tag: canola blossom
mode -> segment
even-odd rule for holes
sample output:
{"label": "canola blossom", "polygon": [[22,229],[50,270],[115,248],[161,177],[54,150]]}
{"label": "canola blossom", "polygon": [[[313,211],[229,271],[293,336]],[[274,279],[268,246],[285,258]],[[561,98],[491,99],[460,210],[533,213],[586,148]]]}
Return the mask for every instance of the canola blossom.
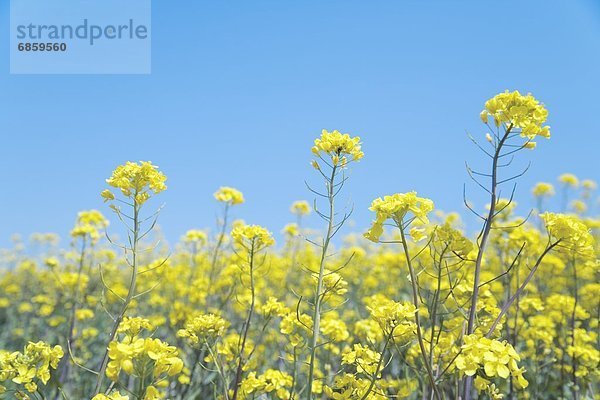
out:
{"label": "canola blossom", "polygon": [[399,193],[374,200],[371,205],[370,210],[376,213],[376,218],[368,232],[364,236],[371,241],[377,242],[383,233],[383,225],[389,218],[396,224],[400,225],[404,224],[406,215],[410,213],[415,219],[424,224],[428,223],[427,215],[433,210],[434,204],[431,199],[417,197],[417,192],[411,192],[407,193]]}
{"label": "canola blossom", "polygon": [[235,205],[244,203],[244,197],[242,193],[238,190],[234,188],[225,186],[220,188],[217,192],[214,193],[214,197],[217,201],[225,203],[231,205]]}
{"label": "canola blossom", "polygon": [[[398,181],[398,193],[374,198],[369,209],[374,219],[366,232],[347,232],[351,209],[345,208],[346,182],[364,155],[360,136],[325,130],[302,151],[313,158],[313,179],[308,184],[315,201],[297,200],[289,206],[290,222],[283,227],[254,226],[241,220],[245,198],[240,190],[224,185],[213,194],[213,207],[221,212],[215,227],[184,230],[178,244],[165,246],[156,220],[169,206],[154,212],[151,199],[166,190],[167,175],[149,161],[127,162],[113,170],[94,208],[76,214],[68,243],[60,248],[57,234],[39,233],[0,254],[0,399],[149,400],[159,399],[269,400],[502,399],[592,399],[600,393],[599,319],[600,311],[600,219],[595,213],[597,182],[568,174],[536,184],[524,198],[502,197],[502,179],[477,181],[489,197],[487,207],[475,208],[465,194],[465,205],[482,225],[467,227],[459,214],[439,211],[429,197],[421,197]],[[550,138],[547,107],[532,96],[508,91],[488,99],[480,116],[489,131],[481,139],[495,161],[507,154],[527,157],[536,137]],[[476,174],[469,168],[466,173],[473,179],[505,173],[493,162],[486,173]],[[305,223],[308,216],[322,218],[322,226]],[[520,211],[528,206],[533,209],[529,216]],[[206,227],[205,221],[194,221],[195,226]],[[277,242],[272,232],[283,232]],[[112,230],[122,226],[119,236]]]}
{"label": "canola blossom", "polygon": [[550,138],[550,127],[544,124],[548,116],[548,112],[544,106],[530,94],[522,95],[517,91],[511,92],[507,91],[497,95],[485,103],[485,108],[480,115],[482,121],[487,124],[490,117],[493,121],[494,125],[498,127],[502,125],[506,126],[510,129],[519,129],[521,136],[527,138],[529,142],[537,136],[546,138]]}

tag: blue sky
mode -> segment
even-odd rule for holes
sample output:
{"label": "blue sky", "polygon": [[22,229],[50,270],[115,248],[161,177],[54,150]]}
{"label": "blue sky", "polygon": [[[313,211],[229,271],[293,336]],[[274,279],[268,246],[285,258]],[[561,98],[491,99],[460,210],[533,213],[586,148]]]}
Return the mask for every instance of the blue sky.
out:
{"label": "blue sky", "polygon": [[[524,209],[532,204],[529,188],[537,180],[553,181],[563,171],[599,180],[597,115],[600,110],[600,5],[590,0],[568,1],[311,1],[293,2],[271,1],[154,1],[152,12],[152,75],[143,76],[44,76],[9,75],[9,1],[0,3],[0,115],[0,248],[9,245],[10,234],[55,231],[66,237],[78,210],[94,208],[110,213],[98,195],[115,166],[127,160],[153,160],[168,176],[169,190],[160,196],[166,206],[160,219],[163,230],[172,242],[189,228],[212,227],[218,208],[211,195],[221,184],[241,188],[248,202],[235,210],[235,216],[277,231],[291,219],[287,208],[294,199],[312,199],[303,182],[319,183],[309,164],[311,143],[324,127],[362,136],[366,158],[352,167],[350,180],[340,199],[355,204],[355,229],[363,230],[372,218],[367,209],[372,198],[389,193],[413,190],[434,200],[438,209],[462,211],[462,184],[468,181],[463,161],[478,163],[484,159],[467,139],[465,131],[481,137],[485,133],[478,116],[485,100],[504,89],[530,91],[549,108],[553,139],[539,143],[537,150],[521,154],[515,165],[533,165],[521,181],[517,194]],[[484,207],[483,197],[470,185],[471,197],[478,208]]]}

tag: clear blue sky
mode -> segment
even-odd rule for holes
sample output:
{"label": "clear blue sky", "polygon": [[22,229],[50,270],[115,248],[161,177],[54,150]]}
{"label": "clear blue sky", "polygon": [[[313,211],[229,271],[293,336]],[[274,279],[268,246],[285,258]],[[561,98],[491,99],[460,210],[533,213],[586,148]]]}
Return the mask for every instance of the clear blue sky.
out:
{"label": "clear blue sky", "polygon": [[[463,161],[483,159],[465,136],[466,130],[481,136],[484,131],[478,116],[485,100],[505,88],[531,92],[548,105],[553,137],[532,152],[521,154],[518,165],[534,162],[528,174],[520,182],[519,203],[530,206],[529,186],[539,180],[552,181],[565,170],[585,178],[600,179],[599,163],[600,63],[600,4],[592,0],[539,1],[170,1],[154,0],[152,15],[152,75],[140,76],[9,76],[8,43],[9,1],[0,3],[0,135],[0,247],[9,245],[10,234],[55,231],[66,237],[78,210],[96,208],[110,214],[98,195],[113,168],[126,160],[153,160],[168,176],[169,190],[160,196],[166,204],[160,223],[171,242],[189,228],[211,226],[218,209],[211,195],[222,184],[240,188],[248,202],[236,210],[236,216],[278,232],[291,218],[287,210],[292,200],[312,198],[302,182],[318,178],[309,165],[311,143],[324,127],[362,136],[366,158],[352,168],[351,179],[342,196],[355,204],[356,229],[365,229],[371,217],[367,208],[373,198],[388,193],[414,190],[435,200],[437,208],[462,211],[462,184],[468,181]],[[481,196],[473,196],[477,207],[485,206]]]}

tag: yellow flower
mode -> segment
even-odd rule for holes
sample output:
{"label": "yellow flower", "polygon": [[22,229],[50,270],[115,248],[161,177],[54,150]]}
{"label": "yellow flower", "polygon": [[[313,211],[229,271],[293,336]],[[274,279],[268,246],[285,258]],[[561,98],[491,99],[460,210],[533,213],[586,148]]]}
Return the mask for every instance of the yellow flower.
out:
{"label": "yellow flower", "polygon": [[291,213],[299,216],[306,215],[310,214],[311,210],[311,208],[308,202],[303,200],[301,201],[296,201],[291,205],[290,210]]}
{"label": "yellow flower", "polygon": [[146,389],[145,396],[144,394],[143,400],[157,400],[162,398],[162,396],[156,387],[152,386],[148,386]]}
{"label": "yellow flower", "polygon": [[250,372],[246,378],[242,382],[240,386],[242,394],[248,398],[253,398],[262,393],[274,393],[278,399],[289,399],[290,393],[287,388],[291,388],[293,382],[293,378],[285,372],[269,369],[264,374],[257,376],[256,372]]}
{"label": "yellow flower", "polygon": [[[167,179],[165,175],[159,171],[157,166],[153,165],[150,161],[128,162],[117,167],[106,181],[111,186],[120,189],[123,195],[133,200],[136,204],[140,205],[149,199],[152,194],[157,194],[167,189],[165,183]],[[114,200],[114,196],[111,192],[102,191],[102,197],[107,201]]]}
{"label": "yellow flower", "polygon": [[536,197],[550,197],[554,195],[555,193],[553,185],[549,183],[544,182],[540,182],[536,184],[532,190],[533,195]]}
{"label": "yellow flower", "polygon": [[587,190],[595,190],[597,187],[597,183],[594,181],[590,179],[586,179],[582,181],[582,187]]}
{"label": "yellow flower", "polygon": [[345,351],[342,355],[342,364],[351,365],[355,365],[358,373],[364,373],[368,375],[373,375],[376,371],[381,354],[367,347],[360,344],[354,344],[352,349]]}
{"label": "yellow flower", "polygon": [[214,314],[201,314],[196,316],[187,322],[184,329],[180,329],[177,333],[177,337],[186,338],[193,346],[202,345],[204,340],[214,340],[216,337],[223,336],[227,327],[228,327],[229,323],[219,316]]}
{"label": "yellow flower", "polygon": [[367,309],[370,313],[373,320],[377,322],[384,333],[387,334],[393,333],[394,337],[406,339],[411,337],[415,331],[417,325],[414,323],[416,310],[414,304],[407,302],[396,302],[387,298],[382,295],[374,295],[366,299]]}
{"label": "yellow flower", "polygon": [[183,238],[184,241],[188,243],[196,243],[200,245],[204,245],[207,241],[207,235],[205,231],[199,230],[193,229],[195,230],[188,230]]}
{"label": "yellow flower", "polygon": [[[522,370],[518,367],[517,362],[520,361],[520,357],[511,345],[507,341],[502,342],[472,334],[464,337],[464,343],[462,347],[462,352],[456,357],[455,364],[457,369],[465,375],[472,376],[478,373],[484,372],[487,378],[493,378],[497,376],[506,380],[511,375],[522,378]],[[476,389],[481,390],[487,387],[488,381],[480,377],[476,384]],[[522,387],[526,386],[525,380]]]}
{"label": "yellow flower", "polygon": [[177,349],[158,339],[146,338],[140,338],[130,341],[121,342],[113,341],[109,344],[109,361],[106,371],[107,377],[114,381],[118,381],[121,370],[126,374],[136,376],[139,370],[134,366],[139,365],[144,365],[144,372],[150,374],[157,381],[167,377],[178,375],[183,370],[183,361],[179,358]]}
{"label": "yellow flower", "polygon": [[[323,285],[324,291],[323,295],[330,294],[342,295],[348,292],[347,287],[348,283],[344,280],[340,274],[325,269],[323,276]],[[313,279],[316,283],[318,281],[319,273],[313,273],[312,276]]]}
{"label": "yellow flower", "polygon": [[50,380],[50,369],[56,369],[60,360],[64,355],[62,348],[58,346],[53,347],[41,341],[39,342],[29,342],[22,353],[18,352],[8,353],[4,354],[0,353],[0,381],[10,380],[14,383],[24,386],[27,391],[35,392],[39,386],[34,381],[37,377],[44,385]]}
{"label": "yellow flower", "polygon": [[275,241],[269,231],[262,227],[257,225],[240,225],[233,228],[231,235],[236,244],[237,244],[248,249],[252,249],[256,252],[266,247],[274,245]]}
{"label": "yellow flower", "polygon": [[418,227],[412,227],[410,230],[410,235],[415,242],[418,242],[427,238],[426,230],[424,228]]}
{"label": "yellow flower", "polygon": [[582,214],[586,212],[587,210],[587,206],[585,202],[581,200],[575,200],[571,202],[571,208],[578,214]]}
{"label": "yellow flower", "polygon": [[282,232],[283,233],[290,236],[291,237],[296,237],[299,233],[298,224],[294,223],[288,223],[290,224],[286,224],[283,229]]}
{"label": "yellow flower", "polygon": [[132,340],[140,334],[144,330],[152,330],[153,327],[149,320],[141,317],[124,317],[119,326],[117,330],[118,333],[125,333],[128,339],[128,340]]}
{"label": "yellow flower", "polygon": [[548,138],[550,137],[550,131],[549,127],[544,125],[548,116],[548,112],[544,106],[530,94],[522,95],[517,91],[510,92],[506,91],[495,96],[485,103],[485,109],[481,112],[480,117],[484,123],[488,123],[489,117],[493,118],[495,125],[499,126],[503,124],[507,126],[511,126],[515,129],[520,129],[520,136],[527,138],[529,142],[537,136]]}
{"label": "yellow flower", "polygon": [[117,391],[113,391],[107,395],[103,394],[98,394],[93,397],[92,400],[129,400],[129,396],[125,395],[123,395]]}
{"label": "yellow flower", "polygon": [[94,317],[94,314],[93,310],[89,309],[79,309],[75,311],[75,315],[76,319],[81,321],[84,320],[90,319]]}
{"label": "yellow flower", "polygon": [[267,301],[261,308],[262,313],[265,318],[273,316],[277,316],[281,317],[289,313],[289,309],[283,303],[279,301],[274,297],[270,297]]}
{"label": "yellow flower", "polygon": [[241,204],[245,201],[242,193],[238,190],[234,188],[224,186],[226,187],[220,187],[214,194],[215,200],[232,205]]}
{"label": "yellow flower", "polygon": [[565,174],[560,175],[558,179],[560,183],[568,187],[577,188],[579,185],[579,179],[573,174],[569,173],[565,173]]}
{"label": "yellow flower", "polygon": [[572,250],[586,254],[593,254],[594,237],[590,234],[588,227],[580,220],[576,217],[563,214],[558,214],[546,212],[540,215],[545,224],[546,228],[550,234],[552,238],[562,241],[560,246]]}
{"label": "yellow flower", "polygon": [[115,196],[114,195],[109,189],[106,189],[101,192],[101,196],[104,200],[104,202],[115,200]]}
{"label": "yellow flower", "polygon": [[109,224],[108,220],[103,215],[103,214],[96,210],[91,210],[87,211],[83,211],[79,213],[75,227],[71,230],[71,237],[83,237],[81,238],[89,237],[94,243],[99,237],[99,230],[106,228]]}
{"label": "yellow flower", "polygon": [[345,322],[335,316],[328,315],[320,321],[320,330],[322,334],[334,342],[342,342],[348,339],[350,335],[348,331]]}
{"label": "yellow flower", "polygon": [[[329,132],[326,130],[322,130],[321,138],[315,139],[312,151],[314,155],[321,157],[321,154],[325,154],[331,159],[333,166],[345,167],[350,161],[358,161],[363,158],[364,154],[361,149],[360,137],[351,137],[347,134],[343,134],[336,130]],[[313,166],[318,169],[318,163],[313,160]]]}
{"label": "yellow flower", "polygon": [[376,213],[376,218],[368,232],[364,236],[368,239],[374,242],[378,242],[383,232],[383,225],[388,219],[392,219],[397,225],[402,225],[405,217],[410,213],[420,222],[424,224],[429,222],[427,214],[433,210],[434,204],[431,199],[417,197],[417,193],[415,191],[406,193],[399,193],[375,199],[372,203],[369,209]]}

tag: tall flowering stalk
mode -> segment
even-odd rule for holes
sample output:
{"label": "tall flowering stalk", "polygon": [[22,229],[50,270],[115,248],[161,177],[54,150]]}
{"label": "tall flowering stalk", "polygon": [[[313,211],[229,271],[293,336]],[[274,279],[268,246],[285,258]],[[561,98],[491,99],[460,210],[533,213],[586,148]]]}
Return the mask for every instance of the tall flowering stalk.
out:
{"label": "tall flowering stalk", "polygon": [[351,137],[347,134],[343,134],[336,130],[330,132],[323,130],[320,138],[315,140],[312,152],[319,160],[312,160],[312,165],[321,175],[325,181],[326,193],[320,193],[311,189],[317,195],[327,199],[328,205],[328,213],[321,213],[315,205],[315,212],[327,222],[326,234],[321,245],[321,252],[317,277],[317,283],[313,299],[312,337],[310,341],[310,356],[306,395],[307,400],[312,399],[312,389],[320,330],[321,310],[323,301],[326,294],[323,289],[323,283],[325,275],[325,267],[329,246],[332,239],[350,215],[345,215],[340,222],[335,223],[335,198],[343,186],[347,178],[343,176],[338,182],[339,175],[343,172],[350,162],[358,161],[364,157],[359,137]]}
{"label": "tall flowering stalk", "polygon": [[[480,282],[482,262],[495,218],[505,209],[510,206],[512,199],[498,209],[499,202],[498,189],[501,184],[514,180],[524,174],[526,170],[514,176],[503,179],[499,177],[499,169],[510,166],[512,159],[504,163],[505,157],[511,156],[522,149],[533,149],[537,146],[534,140],[538,137],[550,138],[550,127],[543,125],[546,121],[548,113],[545,107],[530,94],[522,95],[517,91],[511,92],[506,91],[497,95],[486,102],[484,110],[480,114],[480,118],[489,131],[485,136],[492,148],[492,153],[486,150],[471,138],[492,161],[491,173],[483,173],[475,171],[466,166],[470,177],[483,189],[490,195],[490,204],[487,216],[482,216],[470,208],[466,201],[467,207],[484,221],[478,239],[478,249],[474,267],[472,296],[469,308],[466,334],[470,336],[475,330],[475,323],[477,316],[477,306],[479,298]],[[469,400],[471,396],[472,379],[467,377],[464,382],[463,399]],[[479,182],[476,176],[490,179],[489,189],[483,184]]]}
{"label": "tall flowering stalk", "polygon": [[233,228],[231,235],[240,257],[243,264],[242,269],[249,277],[249,288],[251,296],[251,300],[246,319],[242,328],[241,341],[239,351],[239,358],[234,380],[232,400],[236,400],[238,396],[244,365],[248,360],[244,359],[244,351],[247,345],[248,335],[253,318],[256,299],[255,284],[255,274],[256,270],[260,265],[257,264],[257,254],[266,248],[275,244],[275,242],[270,232],[264,228],[256,225],[244,225]]}
{"label": "tall flowering stalk", "polygon": [[[108,227],[108,221],[97,209],[79,212],[76,224],[71,233],[74,243],[80,242],[79,257],[77,271],[77,278],[74,292],[66,343],[71,355],[71,345],[75,336],[76,324],[76,315],[84,300],[84,294],[81,285],[83,277],[83,272],[86,262],[87,251],[91,252],[91,250],[99,238],[99,231]],[[63,362],[60,381],[64,381],[69,379],[70,371],[70,366],[65,358]]]}
{"label": "tall flowering stalk", "polygon": [[216,277],[219,258],[224,242],[228,225],[229,212],[232,206],[241,204],[245,201],[243,193],[234,188],[225,186],[219,188],[214,194],[215,199],[224,205],[223,214],[222,218],[218,223],[220,226],[219,231],[211,259],[211,262],[209,274],[209,282],[211,285]]}
{"label": "tall flowering stalk", "polygon": [[[376,218],[365,237],[371,241],[379,242],[384,229],[384,224],[390,219],[400,234],[400,240],[409,272],[413,305],[415,310],[414,314],[418,344],[422,361],[426,369],[428,378],[431,388],[437,399],[442,398],[437,388],[436,380],[434,376],[431,357],[425,346],[422,323],[419,311],[421,304],[416,272],[412,263],[413,257],[409,251],[407,241],[407,231],[415,220],[425,225],[429,222],[427,214],[433,210],[434,204],[430,199],[418,197],[415,191],[407,193],[399,193],[381,198],[375,199],[372,203],[370,210],[376,212]],[[421,231],[417,228],[412,230],[413,236],[421,235]]]}
{"label": "tall flowering stalk", "polygon": [[[144,204],[154,195],[166,190],[165,182],[167,178],[158,168],[150,162],[128,162],[116,168],[106,182],[114,188],[119,189],[125,199],[119,199],[108,188],[101,193],[106,202],[111,202],[110,207],[128,229],[129,246],[121,246],[125,252],[125,259],[131,270],[129,285],[127,295],[122,301],[121,309],[114,319],[114,323],[109,336],[105,352],[101,361],[94,392],[95,396],[101,391],[109,359],[109,345],[115,338],[121,323],[131,302],[136,296],[136,285],[139,272],[139,241],[151,231],[156,223],[156,218],[147,230],[142,233],[142,220],[140,212]],[[130,208],[132,215],[125,214],[115,202],[121,203]],[[129,220],[133,225],[128,224],[125,219]],[[112,292],[109,286],[105,287]]]}

